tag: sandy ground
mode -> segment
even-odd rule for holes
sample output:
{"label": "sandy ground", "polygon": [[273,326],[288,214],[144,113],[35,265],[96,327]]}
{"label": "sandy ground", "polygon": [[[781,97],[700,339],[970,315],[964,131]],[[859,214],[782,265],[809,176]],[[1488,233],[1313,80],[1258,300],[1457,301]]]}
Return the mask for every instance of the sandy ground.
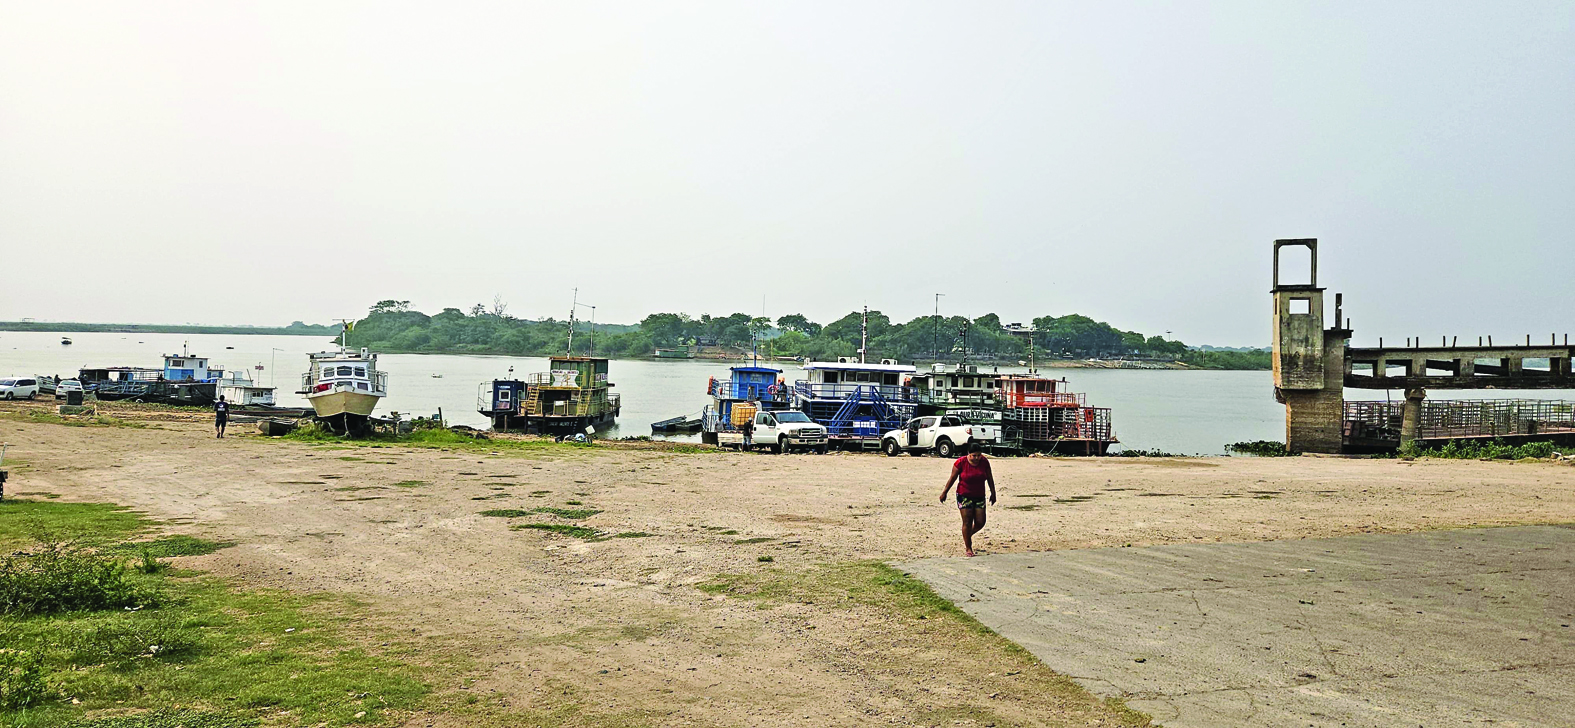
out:
{"label": "sandy ground", "polygon": [[[708,594],[693,586],[722,574],[781,569],[791,572],[857,559],[906,560],[960,552],[955,507],[936,502],[948,463],[927,457],[706,454],[575,450],[536,458],[401,448],[336,449],[250,437],[219,439],[195,423],[164,421],[148,429],[69,427],[0,420],[0,436],[23,463],[7,491],[122,503],[169,522],[171,530],[240,542],[194,564],[252,585],[349,593],[367,599],[399,629],[442,641],[475,660],[478,673],[467,689],[505,706],[545,710],[571,706],[575,718],[591,723],[622,718],[664,725],[851,725],[936,724],[942,708],[982,703],[1005,724],[1090,725],[1110,720],[1100,705],[1014,689],[1005,677],[968,675],[970,655],[958,655],[946,635],[917,629],[887,610],[795,603],[773,606]],[[1575,521],[1575,467],[1545,463],[1320,459],[1017,459],[995,460],[1001,498],[977,544],[987,553],[1187,542],[1276,540],[1457,526]],[[643,531],[653,536],[591,542],[539,531],[509,529],[510,520],[477,515],[488,508],[566,507],[570,499],[604,511],[578,523],[610,533]],[[460,725],[465,719],[433,715],[411,725]],[[570,523],[548,515],[513,520]]]}

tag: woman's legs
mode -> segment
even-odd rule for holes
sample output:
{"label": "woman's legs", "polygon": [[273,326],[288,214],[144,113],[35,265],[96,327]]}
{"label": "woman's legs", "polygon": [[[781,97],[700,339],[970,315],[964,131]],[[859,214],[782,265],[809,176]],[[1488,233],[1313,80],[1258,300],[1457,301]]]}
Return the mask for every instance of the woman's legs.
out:
{"label": "woman's legs", "polygon": [[973,556],[974,552],[972,544],[972,536],[976,529],[974,528],[975,514],[979,512],[979,509],[969,508],[959,508],[959,512],[961,517],[962,531],[962,536],[965,548],[965,554],[969,556]]}

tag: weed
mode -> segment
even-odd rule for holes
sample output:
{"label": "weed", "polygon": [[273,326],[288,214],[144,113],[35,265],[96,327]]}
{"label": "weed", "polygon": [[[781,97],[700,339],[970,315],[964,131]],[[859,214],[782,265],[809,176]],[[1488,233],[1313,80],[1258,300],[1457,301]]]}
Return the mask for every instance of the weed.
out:
{"label": "weed", "polygon": [[1246,441],[1229,444],[1225,448],[1227,452],[1262,457],[1284,457],[1298,454],[1288,450],[1284,443],[1276,441],[1259,440],[1257,441]]}
{"label": "weed", "polygon": [[426,481],[418,480],[403,480],[392,484],[396,487],[407,488],[421,487],[430,484]]}
{"label": "weed", "polygon": [[41,658],[35,653],[12,649],[0,648],[0,709],[10,710],[23,709],[42,703],[50,697],[44,674],[44,669]]}
{"label": "weed", "polygon": [[228,713],[190,709],[161,708],[156,710],[141,713],[73,722],[66,728],[250,728],[259,722],[254,718]]}
{"label": "weed", "polygon": [[157,574],[166,570],[170,564],[159,561],[148,547],[144,546],[140,551],[139,558],[134,567],[138,572],[147,575]]}
{"label": "weed", "polygon": [[559,534],[571,536],[585,540],[602,541],[605,537],[602,532],[592,528],[563,524],[530,523],[510,525],[511,530],[541,530]]}
{"label": "weed", "polygon": [[514,509],[493,509],[480,512],[479,515],[490,517],[511,518],[531,515],[532,511],[528,510]]}
{"label": "weed", "polygon": [[1464,441],[1451,441],[1439,448],[1424,448],[1416,445],[1414,441],[1399,451],[1399,455],[1407,457],[1423,457],[1453,459],[1503,460],[1516,460],[1530,458],[1542,459],[1552,457],[1557,448],[1552,442],[1534,442],[1517,446],[1504,443],[1500,438],[1490,443],[1480,443]]}
{"label": "weed", "polygon": [[654,536],[654,534],[643,532],[623,532],[612,535],[612,538],[645,538]]}
{"label": "weed", "polygon": [[568,509],[545,507],[531,509],[533,513],[552,515],[571,520],[581,520],[603,512],[597,509]]}
{"label": "weed", "polygon": [[757,562],[768,563],[774,562],[774,557],[770,555],[762,555],[757,557]]}
{"label": "weed", "polygon": [[1184,456],[1156,449],[1124,449],[1110,454],[1111,456],[1120,457],[1148,457],[1159,458],[1184,457]]}
{"label": "weed", "polygon": [[199,638],[196,630],[188,626],[179,617],[157,611],[114,614],[106,618],[84,623],[64,641],[69,645],[72,663],[80,665],[97,665],[102,664],[123,665],[131,660],[146,659],[171,659],[189,656],[197,649]]}
{"label": "weed", "polygon": [[773,537],[754,537],[752,538],[741,539],[733,541],[734,544],[743,545],[763,543],[775,540]]}
{"label": "weed", "polygon": [[576,500],[569,500],[565,501],[566,505],[583,505],[583,502]]}
{"label": "weed", "polygon": [[160,591],[151,585],[134,580],[125,565],[119,560],[89,551],[76,544],[68,542],[42,543],[30,553],[13,554],[0,561],[0,615],[33,615],[88,610],[116,609],[157,605],[161,599]]}

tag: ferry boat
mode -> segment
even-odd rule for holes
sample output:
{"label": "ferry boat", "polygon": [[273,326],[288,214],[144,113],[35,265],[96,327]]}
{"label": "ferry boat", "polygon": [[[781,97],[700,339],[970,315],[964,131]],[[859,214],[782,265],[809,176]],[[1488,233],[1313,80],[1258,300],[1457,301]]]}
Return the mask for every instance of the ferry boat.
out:
{"label": "ferry boat", "polygon": [[557,356],[549,358],[549,371],[531,374],[523,380],[494,380],[478,399],[478,411],[492,419],[494,428],[541,434],[570,435],[598,431],[614,424],[621,408],[620,396],[609,391],[614,385],[608,381],[608,359],[577,356]]}
{"label": "ferry boat", "polygon": [[365,432],[368,420],[380,399],[386,395],[387,374],[376,369],[376,355],[363,347],[358,352],[345,350],[342,345],[338,351],[309,354],[310,369],[302,375],[302,388],[297,393],[304,395],[312,406],[318,420],[325,422],[336,432],[344,434]]}
{"label": "ferry boat", "polygon": [[729,378],[725,380],[710,379],[707,385],[707,394],[712,397],[712,404],[705,406],[701,414],[701,439],[704,444],[718,445],[720,438],[732,433],[740,433],[739,426],[753,418],[756,412],[789,409],[791,400],[790,391],[782,377],[782,370],[756,365],[731,367]]}
{"label": "ferry boat", "polygon": [[1085,394],[1067,391],[1068,380],[1042,377],[1035,374],[1002,374],[997,380],[996,398],[1000,408],[1001,422],[1009,438],[1020,440],[1023,450],[1070,455],[1106,455],[1110,445],[1119,443],[1113,431],[1110,408],[1088,407]]}
{"label": "ferry boat", "polygon": [[852,357],[839,357],[837,362],[807,362],[801,366],[807,378],[795,382],[791,395],[793,408],[802,411],[812,420],[826,427],[831,444],[843,447],[879,448],[882,433],[902,426],[914,416],[918,401],[910,380],[917,369],[910,365],[902,365],[891,359],[883,359],[878,363],[867,363]]}

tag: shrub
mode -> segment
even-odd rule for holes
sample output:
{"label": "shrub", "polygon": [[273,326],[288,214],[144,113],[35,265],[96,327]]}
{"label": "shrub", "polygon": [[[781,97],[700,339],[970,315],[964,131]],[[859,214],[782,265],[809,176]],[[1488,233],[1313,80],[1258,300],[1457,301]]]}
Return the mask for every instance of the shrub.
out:
{"label": "shrub", "polygon": [[1264,457],[1282,457],[1296,455],[1287,449],[1284,443],[1276,441],[1259,440],[1232,443],[1226,446],[1227,452]]}
{"label": "shrub", "polygon": [[123,562],[87,551],[72,543],[51,542],[38,545],[34,553],[13,554],[0,561],[0,614],[13,615],[49,614],[72,611],[113,609],[157,605],[160,595],[156,589],[136,583]]}
{"label": "shrub", "polygon": [[43,702],[50,696],[44,678],[44,669],[40,657],[33,653],[11,649],[0,649],[0,709],[12,710],[27,708]]}
{"label": "shrub", "polygon": [[1507,444],[1498,438],[1489,443],[1480,443],[1468,441],[1451,441],[1439,448],[1428,449],[1417,446],[1414,441],[1400,450],[1399,455],[1411,457],[1425,457],[1455,459],[1496,459],[1511,460],[1527,458],[1551,458],[1555,450],[1555,445],[1550,442],[1535,442],[1517,446]]}

